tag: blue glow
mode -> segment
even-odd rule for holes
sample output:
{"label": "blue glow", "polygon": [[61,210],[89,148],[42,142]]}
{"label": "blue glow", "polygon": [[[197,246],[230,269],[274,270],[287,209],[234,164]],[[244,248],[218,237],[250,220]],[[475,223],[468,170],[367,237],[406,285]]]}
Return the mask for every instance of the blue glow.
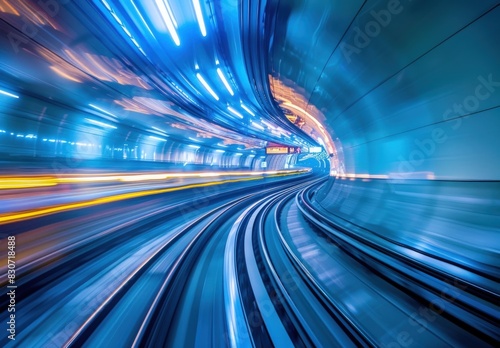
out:
{"label": "blue glow", "polygon": [[195,11],[197,19],[200,28],[200,32],[204,38],[207,34],[205,25],[202,12],[201,7],[199,0],[193,0],[193,4]]}
{"label": "blue glow", "polygon": [[193,145],[189,145],[187,146],[195,149],[199,149],[200,147],[201,146]]}
{"label": "blue glow", "polygon": [[232,89],[224,75],[221,69],[219,68],[217,68],[217,72],[220,78],[228,91],[231,95],[232,96],[234,96],[234,93]]}
{"label": "blue glow", "polygon": [[156,0],[156,4],[159,10],[163,20],[166,25],[169,32],[174,42],[177,46],[180,46],[180,40],[177,33],[176,28],[176,23],[167,1],[165,0]]}
{"label": "blue glow", "polygon": [[198,73],[197,72],[196,76],[198,79],[202,84],[207,91],[211,94],[214,99],[218,101],[219,99],[218,95],[215,93],[202,76]]}
{"label": "blue glow", "polygon": [[216,149],[215,152],[221,153],[225,153],[225,150]]}

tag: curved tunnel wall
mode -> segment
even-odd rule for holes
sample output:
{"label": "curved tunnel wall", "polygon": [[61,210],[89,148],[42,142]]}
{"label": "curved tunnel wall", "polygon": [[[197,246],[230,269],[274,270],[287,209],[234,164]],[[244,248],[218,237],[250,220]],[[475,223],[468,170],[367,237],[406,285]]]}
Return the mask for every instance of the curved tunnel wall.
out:
{"label": "curved tunnel wall", "polygon": [[[349,2],[295,1],[291,9],[283,9],[280,21],[286,29],[283,39],[277,38],[274,50],[273,68],[275,76],[295,81],[297,90],[302,90],[310,104],[315,106],[325,114],[330,128],[340,140],[346,173],[389,175],[402,177],[468,180],[492,180],[500,178],[500,140],[497,135],[500,128],[500,66],[498,62],[500,50],[495,33],[500,32],[500,9],[496,1],[457,1],[452,4],[444,1],[355,1]],[[311,21],[314,17],[322,20]]]}
{"label": "curved tunnel wall", "polygon": [[[393,37],[394,43],[388,42],[383,33],[372,42],[362,53],[366,64],[371,57],[387,57],[388,65],[373,69],[375,75],[379,75],[379,81],[374,80],[372,74],[356,81],[356,85],[370,88],[361,100],[336,117],[335,130],[344,137],[343,146],[348,172],[382,174],[395,173],[401,176],[421,176],[417,173],[429,173],[437,178],[452,179],[485,180],[500,179],[500,139],[497,134],[500,127],[500,66],[498,62],[500,47],[495,42],[493,33],[500,31],[500,7],[476,19],[481,11],[476,6],[475,12],[463,7],[461,12],[450,8],[452,13],[442,17],[430,8],[422,14],[420,23],[426,24],[426,35],[418,42],[414,42],[416,35],[407,35],[407,40],[417,44],[411,50],[398,51],[398,43],[405,40],[405,36]],[[400,29],[397,17],[388,29],[392,33],[402,32],[404,18],[401,18]],[[486,6],[487,1],[480,4]]]}
{"label": "curved tunnel wall", "polygon": [[318,0],[289,2],[280,14],[284,39],[276,38],[273,63],[274,74],[278,79],[295,81],[294,88],[303,92],[308,102],[325,114],[329,128],[338,140],[338,149],[342,156],[347,178],[332,179],[318,191],[315,200],[327,215],[388,238],[468,263],[495,264],[500,248],[498,240],[500,201],[498,182],[500,178],[500,46],[495,33],[500,32],[500,8],[497,1],[458,1],[451,3],[444,1],[334,1],[326,3]]}
{"label": "curved tunnel wall", "polygon": [[[0,157],[9,161],[40,161],[63,157],[64,163],[73,165],[82,160],[133,162],[159,162],[176,166],[186,169],[193,169],[193,165],[200,168],[243,169],[259,169],[261,158],[252,151],[242,151],[216,150],[202,146],[196,147],[171,139],[164,135],[145,133],[139,129],[118,125],[114,128],[109,128],[84,121],[88,118],[97,121],[95,116],[60,105],[42,102],[25,94],[18,99],[0,96],[2,103],[0,127]],[[105,120],[98,121],[110,125],[114,124]],[[154,168],[161,169],[157,164]]]}

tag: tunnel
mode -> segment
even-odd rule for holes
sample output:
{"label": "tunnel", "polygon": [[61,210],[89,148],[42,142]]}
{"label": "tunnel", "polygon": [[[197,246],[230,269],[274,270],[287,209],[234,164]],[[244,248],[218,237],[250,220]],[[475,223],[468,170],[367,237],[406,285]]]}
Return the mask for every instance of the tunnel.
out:
{"label": "tunnel", "polygon": [[12,347],[499,347],[500,335],[500,2],[487,0],[0,0],[0,214],[1,346]]}

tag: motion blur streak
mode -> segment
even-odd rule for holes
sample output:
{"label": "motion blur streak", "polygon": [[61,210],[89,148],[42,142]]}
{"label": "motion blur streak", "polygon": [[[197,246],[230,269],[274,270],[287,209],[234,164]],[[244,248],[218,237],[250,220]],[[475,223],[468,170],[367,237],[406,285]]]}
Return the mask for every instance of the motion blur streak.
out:
{"label": "motion blur streak", "polygon": [[0,224],[3,224],[45,215],[75,209],[93,206],[117,201],[170,192],[193,188],[210,186],[233,182],[245,181],[262,179],[264,177],[254,177],[250,178],[227,180],[188,185],[164,189],[154,190],[148,190],[125,194],[116,195],[78,203],[56,206],[30,211],[25,211],[17,213],[0,214]]}
{"label": "motion blur streak", "polygon": [[16,189],[42,187],[68,183],[73,184],[95,182],[99,182],[120,181],[124,182],[157,181],[172,178],[214,177],[229,176],[270,175],[285,175],[298,173],[308,171],[308,169],[303,169],[299,170],[261,171],[241,171],[235,172],[231,171],[221,172],[205,172],[183,173],[158,173],[134,175],[130,174],[126,175],[107,174],[98,176],[84,175],[75,175],[59,177],[34,176],[26,177],[0,177],[0,189]]}
{"label": "motion blur streak", "polygon": [[0,0],[0,284],[5,291],[0,298],[0,347],[372,347],[500,347],[500,161],[500,2],[496,0],[203,0]]}

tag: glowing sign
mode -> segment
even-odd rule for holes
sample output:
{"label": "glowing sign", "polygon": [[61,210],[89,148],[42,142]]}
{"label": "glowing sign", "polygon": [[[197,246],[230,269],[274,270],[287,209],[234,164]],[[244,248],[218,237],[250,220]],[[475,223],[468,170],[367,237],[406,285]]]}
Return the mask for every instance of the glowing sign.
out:
{"label": "glowing sign", "polygon": [[267,147],[266,150],[266,154],[296,154],[301,153],[301,148],[299,147],[292,147],[278,146],[275,146],[271,147]]}
{"label": "glowing sign", "polygon": [[288,147],[267,147],[266,150],[266,154],[288,154]]}

